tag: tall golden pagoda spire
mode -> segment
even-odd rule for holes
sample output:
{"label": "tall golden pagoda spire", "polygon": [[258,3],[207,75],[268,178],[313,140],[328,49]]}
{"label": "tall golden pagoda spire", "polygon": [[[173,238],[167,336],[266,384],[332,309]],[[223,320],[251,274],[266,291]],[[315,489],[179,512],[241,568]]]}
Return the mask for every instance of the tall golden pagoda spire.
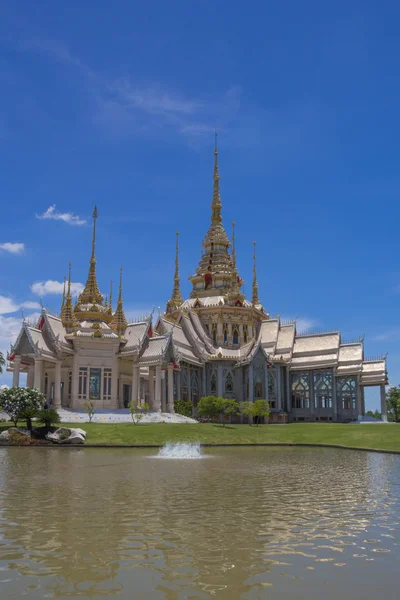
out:
{"label": "tall golden pagoda spire", "polygon": [[222,218],[221,213],[222,205],[220,196],[219,183],[218,156],[217,138],[217,134],[215,131],[214,165],[214,173],[213,178],[214,182],[213,191],[213,196],[211,208],[212,208],[212,213],[211,222],[212,226],[222,225]]}
{"label": "tall golden pagoda spire", "polygon": [[118,301],[116,310],[114,314],[111,322],[111,326],[119,335],[123,335],[128,324],[124,312],[123,308],[122,291],[122,265],[120,268],[120,281]]}
{"label": "tall golden pagoda spire", "polygon": [[110,280],[110,290],[109,301],[108,314],[112,315],[112,294],[113,280]]}
{"label": "tall golden pagoda spire", "polygon": [[62,322],[67,331],[73,329],[78,326],[78,323],[75,316],[73,308],[71,290],[71,263],[69,263],[68,282],[67,293],[63,307],[62,314]]}
{"label": "tall golden pagoda spire", "polygon": [[78,304],[102,304],[103,298],[98,287],[96,273],[96,259],[95,255],[96,239],[96,221],[98,217],[97,208],[95,204],[92,217],[93,217],[92,251],[90,261],[90,265],[88,277],[85,287],[82,293],[80,294]]}
{"label": "tall golden pagoda spire", "polygon": [[236,256],[235,239],[236,241],[235,234],[235,225],[236,225],[235,221],[232,221],[232,250],[231,254],[232,262],[235,269],[236,267]]}
{"label": "tall golden pagoda spire", "polygon": [[179,263],[179,233],[180,232],[176,231],[176,248],[175,269],[173,290],[171,298],[167,304],[167,312],[170,312],[175,309],[180,307],[183,304],[184,300],[181,293],[180,286]]}
{"label": "tall golden pagoda spire", "polygon": [[254,248],[253,258],[254,262],[253,271],[252,295],[252,302],[253,306],[259,305],[260,303],[258,295],[258,284],[257,280],[256,259],[256,243],[254,240],[253,244]]}
{"label": "tall golden pagoda spire", "polygon": [[65,304],[66,296],[66,277],[64,274],[64,282],[62,300],[62,304],[60,313],[60,317],[62,318]]}

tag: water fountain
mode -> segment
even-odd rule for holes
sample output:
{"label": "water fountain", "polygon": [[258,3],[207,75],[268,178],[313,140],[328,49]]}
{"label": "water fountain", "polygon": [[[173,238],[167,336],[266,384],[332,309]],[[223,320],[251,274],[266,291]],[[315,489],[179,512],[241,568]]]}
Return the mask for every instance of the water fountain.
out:
{"label": "water fountain", "polygon": [[168,442],[160,449],[157,458],[170,459],[199,459],[204,458],[201,452],[201,447],[199,443],[188,443],[182,442],[174,443]]}

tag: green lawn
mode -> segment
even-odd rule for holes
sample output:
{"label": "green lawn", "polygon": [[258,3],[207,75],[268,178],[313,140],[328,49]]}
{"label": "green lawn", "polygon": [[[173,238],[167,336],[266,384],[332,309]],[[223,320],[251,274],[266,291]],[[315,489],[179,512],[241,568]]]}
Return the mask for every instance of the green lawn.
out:
{"label": "green lawn", "polygon": [[[181,441],[196,442],[207,444],[248,444],[255,443],[334,444],[359,448],[367,448],[393,450],[400,451],[400,424],[376,425],[366,425],[307,423],[283,425],[266,425],[257,427],[246,425],[229,425],[225,427],[215,424],[141,424],[135,425],[130,423],[110,424],[84,423],[86,424],[65,424],[66,426],[83,428],[87,433],[87,444],[132,445],[161,445],[168,441],[175,442]],[[0,424],[1,428],[10,424]]]}

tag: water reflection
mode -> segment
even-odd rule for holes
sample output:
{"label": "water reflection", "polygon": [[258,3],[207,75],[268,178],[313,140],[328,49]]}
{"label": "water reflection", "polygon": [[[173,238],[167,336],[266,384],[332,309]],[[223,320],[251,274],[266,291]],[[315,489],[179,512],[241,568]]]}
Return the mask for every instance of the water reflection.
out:
{"label": "water reflection", "polygon": [[400,458],[395,456],[327,449],[269,448],[213,449],[213,460],[195,461],[155,461],[147,458],[149,451],[87,449],[83,450],[3,448],[0,452],[0,595],[8,598],[25,594],[30,598],[98,598],[102,597],[171,599],[184,598],[322,598],[375,598],[379,594],[395,597],[395,569],[399,560]]}

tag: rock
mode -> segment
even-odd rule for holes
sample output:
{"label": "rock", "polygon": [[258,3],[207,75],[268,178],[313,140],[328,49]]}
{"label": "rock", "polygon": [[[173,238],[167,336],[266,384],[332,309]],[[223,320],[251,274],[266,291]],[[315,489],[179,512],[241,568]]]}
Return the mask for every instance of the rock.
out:
{"label": "rock", "polygon": [[20,428],[12,427],[0,433],[0,441],[12,441],[13,436],[24,436],[30,439],[31,438],[31,434],[28,430]]}
{"label": "rock", "polygon": [[54,432],[46,434],[46,439],[54,443],[63,444],[85,444],[86,434],[84,430],[77,428],[67,428],[61,427]]}

